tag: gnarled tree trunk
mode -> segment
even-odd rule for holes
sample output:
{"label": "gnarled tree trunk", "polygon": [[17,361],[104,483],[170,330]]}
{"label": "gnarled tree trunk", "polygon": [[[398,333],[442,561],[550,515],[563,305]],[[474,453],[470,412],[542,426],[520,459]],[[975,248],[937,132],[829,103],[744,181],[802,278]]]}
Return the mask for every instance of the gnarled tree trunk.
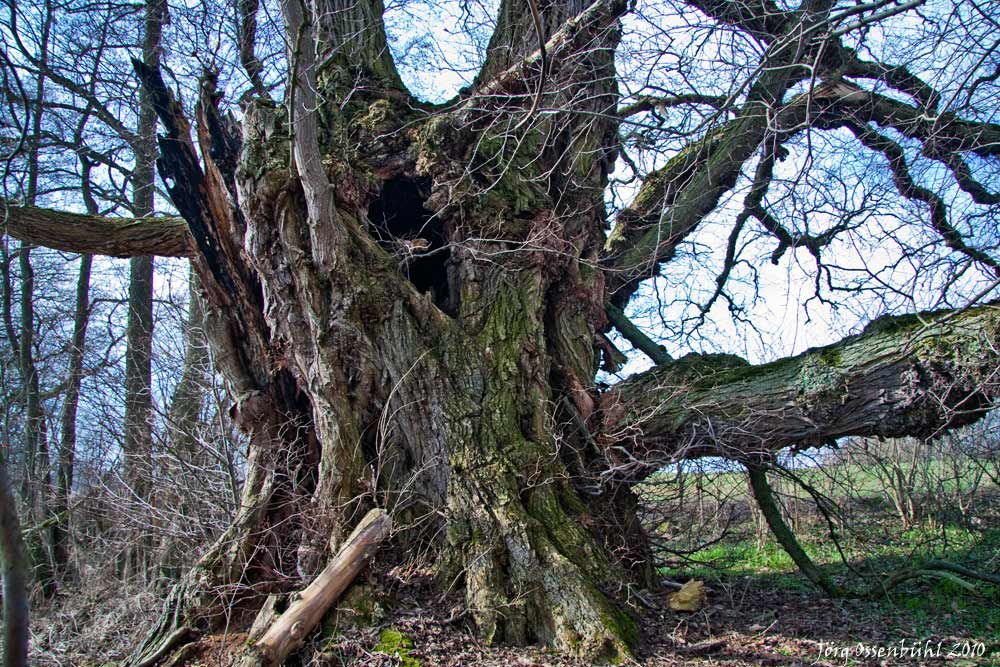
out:
{"label": "gnarled tree trunk", "polygon": [[[247,111],[237,166],[238,141],[205,95],[200,110],[198,137],[207,158],[204,174],[195,164],[184,126],[149,70],[145,85],[160,89],[160,114],[173,134],[161,142],[161,172],[174,183],[170,193],[203,252],[196,260],[216,324],[212,340],[239,401],[239,420],[251,434],[251,469],[240,519],[187,582],[252,584],[314,574],[322,567],[330,536],[346,536],[362,510],[372,504],[446,528],[442,581],[464,581],[469,607],[484,635],[492,641],[542,641],[574,652],[610,658],[624,656],[635,634],[630,618],[612,601],[627,582],[647,584],[646,546],[634,514],[635,497],[624,485],[593,485],[583,494],[574,482],[593,458],[586,426],[594,414],[595,335],[605,328],[603,277],[594,268],[604,239],[603,189],[615,147],[613,54],[621,5],[599,4],[557,35],[555,30],[588,9],[580,2],[554,3],[546,7],[549,47],[545,103],[580,113],[529,116],[542,65],[527,3],[511,3],[502,14],[478,90],[443,113],[419,104],[404,91],[387,52],[378,3],[336,3],[335,21],[310,22],[294,0],[285,7],[286,32],[301,38],[289,55],[294,69],[288,112],[259,101]],[[558,48],[585,42],[600,49]],[[238,555],[232,545],[256,546]]]}
{"label": "gnarled tree trunk", "polygon": [[[622,659],[637,636],[623,599],[626,586],[650,584],[648,547],[636,515],[632,486],[659,466],[683,456],[722,455],[744,458],[766,449],[815,444],[847,434],[926,434],[979,417],[998,393],[994,376],[1000,317],[992,307],[878,322],[858,337],[758,368],[730,356],[670,358],[645,340],[659,367],[601,393],[594,384],[598,363],[612,366],[619,356],[605,337],[608,310],[627,336],[621,307],[719,201],[769,134],[797,131],[810,113],[834,127],[895,102],[843,85],[795,97],[786,93],[814,71],[801,65],[823,54],[815,28],[833,3],[814,0],[812,10],[733,18],[724,3],[695,3],[772,41],[767,62],[735,117],[650,175],[632,206],[617,218],[615,236],[606,241],[603,189],[616,155],[617,103],[613,59],[624,2],[503,0],[485,66],[472,87],[444,106],[423,105],[405,91],[388,52],[379,0],[287,0],[283,6],[291,67],[285,104],[257,98],[246,109],[241,130],[218,110],[212,75],[205,75],[197,112],[197,140],[156,70],[136,64],[166,132],[160,139],[159,170],[189,234],[175,220],[120,223],[62,216],[81,230],[108,227],[114,240],[78,239],[77,248],[104,245],[123,255],[149,246],[158,226],[163,253],[192,257],[208,305],[206,333],[235,401],[233,413],[250,440],[248,475],[237,520],[171,594],[163,620],[137,652],[136,665],[222,620],[227,604],[250,608],[270,593],[299,589],[323,568],[329,542],[340,543],[370,506],[391,512],[398,542],[436,539],[442,583],[464,589],[469,611],[489,641],[538,641],[591,658]],[[18,216],[56,220],[33,209],[14,210],[9,231],[56,244],[67,240],[50,225],[24,226]],[[824,239],[781,237],[782,249]]]}

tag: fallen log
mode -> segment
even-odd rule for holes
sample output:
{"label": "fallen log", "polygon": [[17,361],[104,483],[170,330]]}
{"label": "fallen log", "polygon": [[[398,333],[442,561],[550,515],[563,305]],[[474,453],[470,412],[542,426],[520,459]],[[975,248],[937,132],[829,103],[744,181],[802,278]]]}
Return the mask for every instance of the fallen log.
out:
{"label": "fallen log", "polygon": [[240,663],[240,667],[272,667],[282,664],[288,655],[302,646],[305,638],[354,579],[377,546],[388,537],[391,527],[391,519],[383,510],[373,509],[364,517],[321,573],[292,601],[287,610],[276,617],[260,638],[252,643]]}

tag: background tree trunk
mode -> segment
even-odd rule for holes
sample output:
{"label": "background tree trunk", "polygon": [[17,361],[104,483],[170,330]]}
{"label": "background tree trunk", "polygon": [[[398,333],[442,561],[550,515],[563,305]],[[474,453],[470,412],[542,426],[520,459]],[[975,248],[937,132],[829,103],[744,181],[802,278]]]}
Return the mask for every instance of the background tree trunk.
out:
{"label": "background tree trunk", "polygon": [[[56,490],[53,510],[59,518],[55,530],[53,550],[54,565],[58,576],[65,577],[69,574],[69,556],[71,537],[70,497],[72,493],[77,440],[77,418],[80,394],[84,373],[85,345],[90,316],[90,282],[93,256],[88,254],[81,254],[73,322],[73,336],[70,342],[70,358],[62,409]],[[97,215],[99,211],[91,190],[91,161],[84,156],[81,160],[81,188],[88,215]],[[78,141],[86,124],[86,117],[79,126],[77,136]]]}
{"label": "background tree trunk", "polygon": [[[20,298],[18,359],[25,413],[24,445],[26,466],[22,484],[22,491],[28,507],[28,516],[35,522],[41,523],[47,519],[51,494],[51,476],[48,446],[47,422],[41,397],[39,377],[35,362],[34,272],[30,257],[33,246],[28,243],[21,243],[18,253],[18,262],[20,273]],[[48,49],[53,16],[51,2],[46,1],[42,18],[39,59],[41,65],[35,84],[35,100],[30,111],[31,131],[28,146],[27,182],[24,193],[25,203],[34,205],[38,196],[39,176],[39,148],[42,138],[42,118],[45,95],[45,85],[49,56]],[[48,596],[55,592],[55,581],[50,550],[52,545],[52,529],[38,531],[32,537],[28,546],[29,556],[35,579],[41,584],[43,593]]]}
{"label": "background tree trunk", "polygon": [[[124,462],[123,476],[140,515],[149,513],[145,506],[150,502],[152,478],[152,373],[153,297],[153,256],[141,256],[130,259],[129,314],[126,335]],[[148,91],[142,90],[140,94],[137,142],[134,146],[136,161],[132,176],[133,214],[139,217],[151,215],[154,209],[155,149],[156,117]],[[161,48],[162,23],[166,18],[167,6],[165,0],[147,0],[145,11],[142,51],[143,62],[150,67],[159,67]],[[145,568],[144,558],[150,546],[148,538],[140,538],[127,556],[125,566],[135,574],[142,575]]]}
{"label": "background tree trunk", "polygon": [[[51,497],[51,463],[49,458],[47,424],[41,397],[38,374],[34,359],[34,274],[30,259],[31,245],[22,244],[18,254],[21,277],[20,304],[20,335],[19,360],[25,406],[25,441],[26,463],[23,487],[32,520],[40,524],[49,518],[49,505]],[[29,544],[29,554],[35,579],[40,583],[44,594],[49,595],[55,592],[55,581],[51,554],[53,525],[50,529],[37,531],[31,538]]]}
{"label": "background tree trunk", "polygon": [[59,450],[57,479],[53,512],[59,517],[55,527],[53,558],[58,576],[65,576],[69,569],[70,525],[70,497],[72,492],[76,446],[76,421],[82,380],[86,335],[90,315],[89,296],[92,255],[81,255],[77,285],[73,335],[70,350],[70,362],[61,418],[61,435]]}
{"label": "background tree trunk", "polygon": [[2,567],[3,598],[3,618],[4,664],[8,667],[25,667],[27,663],[28,645],[30,636],[27,587],[28,575],[24,555],[20,524],[17,515],[15,499],[6,470],[6,461],[0,459],[0,563]]}

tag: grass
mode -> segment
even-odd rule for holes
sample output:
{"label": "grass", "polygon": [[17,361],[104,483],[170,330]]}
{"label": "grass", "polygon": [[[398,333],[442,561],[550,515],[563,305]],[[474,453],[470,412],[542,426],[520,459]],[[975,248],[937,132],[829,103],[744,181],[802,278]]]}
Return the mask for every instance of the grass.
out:
{"label": "grass", "polygon": [[[933,557],[989,572],[997,571],[1000,560],[1000,511],[997,488],[984,484],[980,489],[978,525],[956,520],[954,514],[927,512],[917,524],[905,529],[883,489],[879,476],[857,464],[844,464],[828,469],[803,469],[796,472],[809,483],[824,490],[839,507],[849,507],[849,526],[837,526],[842,553],[829,535],[829,526],[810,501],[797,502],[795,528],[800,544],[813,561],[837,582],[854,590],[875,591],[888,574],[917,567]],[[981,640],[990,645],[999,666],[1000,656],[1000,586],[970,579],[974,592],[947,578],[921,576],[898,585],[886,594],[872,595],[856,601],[859,612],[875,627],[896,628],[901,634],[919,637],[955,637]],[[699,549],[693,537],[679,537],[675,544],[683,558],[667,556],[659,572],[672,579],[699,578],[722,586],[738,580],[753,588],[799,595],[821,595],[799,572],[786,552],[771,538],[760,540],[750,511],[744,511],[721,541]],[[702,473],[701,479],[689,486],[680,508],[686,507],[690,515],[706,512],[699,494],[725,499],[720,505],[754,507],[742,472]],[[938,488],[943,495],[964,488],[963,479],[948,478],[945,462],[937,461],[925,473],[925,479],[938,479]],[[653,481],[644,494],[647,502],[669,502],[670,487]],[[940,510],[940,498],[926,494],[917,499]],[[849,480],[850,496],[837,495],[845,479]],[[781,480],[781,490],[787,495],[793,490],[789,481]]]}
{"label": "grass", "polygon": [[[1000,587],[980,581],[972,582],[976,589],[974,593],[948,579],[922,577],[897,586],[886,594],[858,600],[859,612],[869,618],[875,627],[899,628],[916,637],[957,637],[980,640],[995,644],[994,649],[1000,652]],[[751,588],[818,597],[822,596],[806,578],[800,575],[790,558],[778,544],[769,541],[759,546],[749,542],[736,542],[714,545],[693,555],[702,563],[660,568],[661,573],[670,578],[696,578],[724,585],[740,580]],[[894,548],[880,548],[878,555],[844,564],[832,548],[806,543],[805,548],[811,557],[837,581],[861,587],[849,568],[887,573],[915,566],[907,536],[901,535]],[[938,557],[967,562],[981,562],[1000,553],[1000,533],[995,532],[970,547],[938,553]],[[873,580],[866,580],[864,586],[874,586]]]}

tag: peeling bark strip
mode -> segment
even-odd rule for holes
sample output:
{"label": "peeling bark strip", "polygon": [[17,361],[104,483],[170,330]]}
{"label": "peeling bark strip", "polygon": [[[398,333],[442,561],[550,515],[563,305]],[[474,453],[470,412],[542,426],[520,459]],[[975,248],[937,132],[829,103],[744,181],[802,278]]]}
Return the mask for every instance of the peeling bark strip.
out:
{"label": "peeling bark strip", "polygon": [[119,219],[57,211],[29,206],[17,206],[7,202],[3,212],[3,230],[11,236],[24,242],[67,252],[93,254],[124,258],[148,255],[167,257],[192,257],[196,251],[193,239],[184,220],[178,217]]}
{"label": "peeling bark strip", "polygon": [[275,620],[242,661],[242,667],[268,667],[282,664],[287,656],[302,645],[306,636],[319,622],[330,607],[354,579],[375,549],[389,536],[392,521],[382,509],[373,509],[365,515],[332,560],[308,587],[303,590],[296,601]]}
{"label": "peeling bark strip", "polygon": [[862,333],[826,347],[812,349],[800,355],[756,367],[733,355],[691,355],[643,373],[614,388],[603,400],[605,439],[616,434],[633,442],[631,454],[648,472],[669,461],[685,457],[717,455],[738,459],[791,446],[815,446],[850,435],[927,436],[979,419],[1000,395],[998,368],[1000,333],[1000,306],[989,305],[962,311],[882,318],[869,325]]}

